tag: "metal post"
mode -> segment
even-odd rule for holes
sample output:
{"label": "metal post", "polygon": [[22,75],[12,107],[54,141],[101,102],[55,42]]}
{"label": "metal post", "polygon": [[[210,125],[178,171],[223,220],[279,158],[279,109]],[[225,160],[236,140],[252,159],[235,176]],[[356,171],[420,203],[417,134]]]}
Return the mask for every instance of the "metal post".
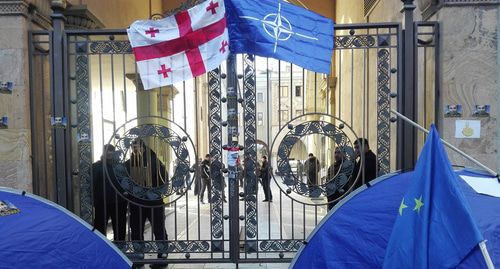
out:
{"label": "metal post", "polygon": [[[65,18],[62,13],[65,7],[65,1],[52,1],[53,14],[51,14],[53,30],[50,52],[51,60],[52,107],[52,117],[57,118],[62,118],[66,117],[66,93],[64,90],[64,59],[63,50],[64,30]],[[67,128],[62,128],[62,125],[53,129],[54,160],[55,170],[55,178],[57,190],[57,203],[71,210],[72,206],[71,199],[68,198],[68,189],[72,186],[68,186],[68,182],[72,182],[68,167],[69,165],[69,156],[67,156],[69,133]]]}
{"label": "metal post", "polygon": [[227,86],[227,106],[228,140],[227,144],[228,156],[228,183],[229,187],[228,191],[229,195],[229,215],[230,239],[230,258],[232,262],[236,263],[238,259],[239,247],[239,210],[238,187],[238,172],[234,157],[232,159],[230,154],[234,154],[235,150],[237,155],[239,149],[238,138],[238,98],[237,89],[238,85],[236,70],[236,55],[231,54],[227,61]]}
{"label": "metal post", "polygon": [[[417,121],[417,110],[418,100],[415,85],[415,61],[414,34],[413,10],[417,7],[413,4],[413,0],[401,0],[404,4],[403,6],[405,30],[404,31],[404,39],[403,78],[403,90],[399,96],[398,106],[405,116],[413,121]],[[414,167],[417,157],[417,138],[416,131],[410,126],[404,124],[400,124],[401,126],[398,130],[398,167],[401,169],[410,169]]]}

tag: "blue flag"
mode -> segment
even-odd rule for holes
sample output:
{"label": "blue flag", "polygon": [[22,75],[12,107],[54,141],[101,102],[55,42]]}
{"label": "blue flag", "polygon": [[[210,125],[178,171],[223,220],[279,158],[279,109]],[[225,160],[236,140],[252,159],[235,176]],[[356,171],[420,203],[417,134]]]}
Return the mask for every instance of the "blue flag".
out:
{"label": "blue flag", "polygon": [[230,52],[235,53],[245,53],[287,61],[302,67],[306,69],[322,73],[329,73],[333,47],[333,32],[334,26],[333,21],[320,15],[289,3],[279,0],[225,0],[226,12],[230,43]]}
{"label": "blue flag", "polygon": [[398,216],[393,228],[384,260],[384,268],[454,268],[484,239],[471,215],[469,207],[458,185],[458,181],[446,154],[436,129],[433,125],[417,163],[411,185],[401,201],[397,212]]}

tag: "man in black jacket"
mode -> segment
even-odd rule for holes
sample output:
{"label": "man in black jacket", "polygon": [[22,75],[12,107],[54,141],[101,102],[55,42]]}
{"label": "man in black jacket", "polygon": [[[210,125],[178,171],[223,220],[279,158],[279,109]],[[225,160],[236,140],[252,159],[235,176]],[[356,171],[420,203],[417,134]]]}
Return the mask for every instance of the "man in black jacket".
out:
{"label": "man in black jacket", "polygon": [[[156,153],[146,145],[141,139],[132,141],[132,152],[131,157],[125,164],[130,176],[136,181],[136,183],[145,187],[158,187],[164,184],[168,179],[168,175],[165,166],[157,157]],[[129,207],[130,213],[131,240],[144,240],[144,226],[147,219],[151,224],[155,240],[167,240],[167,235],[165,227],[165,216],[164,207],[155,207],[153,208],[140,206],[130,203]],[[162,254],[158,254],[160,258]]]}
{"label": "man in black jacket", "polygon": [[336,203],[337,202],[332,202],[341,197],[345,192],[348,187],[348,183],[352,172],[353,166],[352,162],[346,159],[344,150],[340,147],[335,148],[334,156],[335,162],[328,168],[327,175],[328,185],[331,185],[332,192],[327,196],[328,203],[328,210],[331,210]]}
{"label": "man in black jacket", "polygon": [[[352,178],[351,178],[354,183],[354,189],[355,189],[372,180],[377,177],[377,160],[376,156],[370,149],[368,141],[366,138],[358,138],[354,143],[354,149],[356,158],[359,158],[355,165],[353,172]],[[360,169],[362,166],[361,172],[360,174]]]}
{"label": "man in black jacket", "polygon": [[[121,195],[116,192],[110,181],[111,180],[116,180],[113,168],[113,155],[115,151],[115,147],[111,145],[105,145],[101,159],[92,165],[93,195],[93,201],[95,210],[94,219],[94,227],[104,235],[107,233],[107,225],[110,218],[111,220],[114,240],[122,241],[125,240],[126,232],[126,220],[127,202]],[[105,158],[106,168],[104,165],[104,160]],[[109,175],[109,180],[106,176]]]}
{"label": "man in black jacket", "polygon": [[211,194],[211,187],[210,170],[211,158],[210,154],[206,154],[204,159],[201,163],[201,179],[202,179],[201,183],[200,200],[202,204],[204,204],[204,200],[203,202],[205,190],[207,189],[208,201],[210,204]]}
{"label": "man in black jacket", "polygon": [[272,202],[273,198],[272,197],[272,193],[270,187],[270,179],[271,175],[270,172],[270,167],[266,156],[262,156],[262,163],[260,169],[260,175],[263,188],[265,196],[265,198],[262,202]]}
{"label": "man in black jacket", "polygon": [[307,161],[305,162],[305,166],[307,173],[307,179],[309,187],[312,187],[318,185],[318,175],[320,168],[320,163],[318,159],[312,154],[314,153],[309,153],[308,157],[309,157]]}

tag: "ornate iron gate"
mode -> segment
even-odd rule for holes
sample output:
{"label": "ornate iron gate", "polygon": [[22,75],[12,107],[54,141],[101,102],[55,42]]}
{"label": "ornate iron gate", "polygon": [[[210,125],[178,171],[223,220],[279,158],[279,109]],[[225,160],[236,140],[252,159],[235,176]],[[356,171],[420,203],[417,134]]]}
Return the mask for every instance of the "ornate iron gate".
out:
{"label": "ornate iron gate", "polygon": [[[58,97],[56,91],[52,95],[52,103],[58,98],[64,105],[61,113],[53,111],[53,126],[42,124],[43,131],[56,127],[55,143],[64,143],[63,155],[55,154],[56,167],[65,158],[65,166],[53,184],[60,193],[50,198],[58,201],[62,195],[68,199],[66,206],[74,209],[84,220],[109,233],[108,237],[135,262],[144,264],[230,262],[288,262],[327,212],[327,196],[335,197],[329,203],[335,203],[350,193],[357,182],[365,183],[365,173],[352,175],[355,158],[352,142],[361,137],[367,137],[376,155],[379,174],[384,174],[396,168],[396,129],[390,125],[390,108],[397,102],[390,97],[391,92],[402,92],[402,30],[400,24],[364,24],[360,25],[337,25],[335,30],[334,77],[312,73],[291,64],[250,55],[238,55],[219,68],[197,79],[149,91],[142,90],[131,49],[124,30],[113,31],[101,30],[95,31],[69,30],[60,32],[61,51],[52,45],[57,42],[54,32],[32,32],[30,46],[32,50],[32,79],[36,84],[46,67],[38,63],[51,59],[50,65],[62,64],[62,74],[51,68],[51,82],[59,81],[66,95]],[[436,23],[418,24],[413,46],[433,49],[437,43]],[[199,160],[208,153],[211,157],[210,169],[211,187],[205,197],[193,194],[195,186],[203,181]],[[264,193],[259,167],[263,155],[270,160],[271,181],[270,193]],[[317,156],[318,165],[315,182],[308,181],[303,166],[309,152]],[[336,147],[342,150],[345,164],[334,181],[327,173],[334,164]],[[419,42],[419,26],[433,29],[424,33],[431,37],[431,42]],[[44,98],[33,94],[34,107],[41,103],[45,107]],[[138,183],[134,167],[148,178]],[[104,152],[111,148],[103,145],[113,145],[114,151],[107,159]],[[133,165],[133,158],[144,155],[140,165]],[[46,157],[43,149],[34,149],[34,155]],[[424,92],[436,86],[432,83],[425,85]],[[108,217],[117,225],[108,227]],[[95,222],[105,220],[104,229]],[[238,169],[237,155],[244,166]],[[66,190],[60,190],[60,182],[64,182]],[[274,202],[261,202],[264,197]],[[101,166],[95,165],[104,156]],[[40,182],[47,176],[39,175]],[[435,52],[426,56],[437,57]]]}

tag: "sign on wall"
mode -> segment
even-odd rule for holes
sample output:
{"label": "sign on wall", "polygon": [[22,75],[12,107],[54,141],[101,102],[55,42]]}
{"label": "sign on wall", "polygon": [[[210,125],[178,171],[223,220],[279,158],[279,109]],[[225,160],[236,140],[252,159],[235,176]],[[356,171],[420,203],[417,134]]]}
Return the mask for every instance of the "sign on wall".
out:
{"label": "sign on wall", "polygon": [[480,138],[481,123],[480,120],[456,120],[455,138]]}

